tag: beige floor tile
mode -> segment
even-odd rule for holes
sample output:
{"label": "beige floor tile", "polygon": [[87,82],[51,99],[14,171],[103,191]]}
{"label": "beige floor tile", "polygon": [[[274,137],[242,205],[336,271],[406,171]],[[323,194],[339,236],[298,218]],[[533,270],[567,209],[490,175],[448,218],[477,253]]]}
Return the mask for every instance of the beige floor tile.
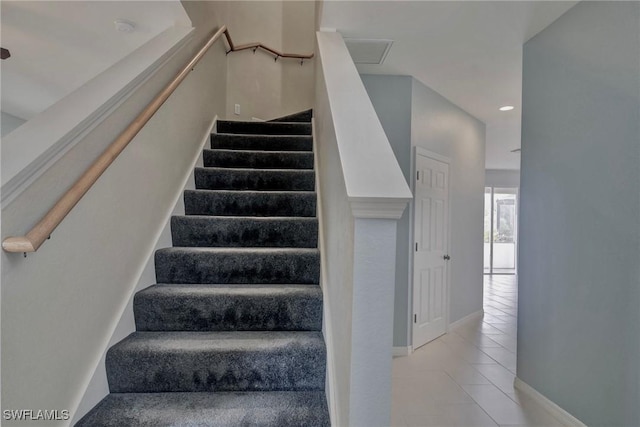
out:
{"label": "beige floor tile", "polygon": [[[487,335],[478,332],[476,333],[460,333],[457,331],[455,331],[459,336],[476,346],[480,348],[503,347],[504,346]],[[510,338],[506,334],[505,337]]]}
{"label": "beige floor tile", "polygon": [[[491,382],[486,378],[477,370],[471,365],[467,364],[462,364],[457,366],[445,369],[445,372],[459,385],[488,384]],[[495,365],[477,365],[480,366],[485,366],[490,367]]]}
{"label": "beige floor tile", "polygon": [[482,375],[498,388],[505,393],[514,393],[515,389],[513,384],[515,377],[509,370],[500,365],[475,365],[474,368],[479,371]]}
{"label": "beige floor tile", "polygon": [[517,340],[505,334],[503,335],[494,335],[490,337],[491,340],[499,344],[503,347],[515,353],[517,352]]}
{"label": "beige floor tile", "polygon": [[517,291],[514,277],[510,276],[485,277],[485,316],[466,323],[418,349],[410,356],[393,358],[392,425],[400,427],[437,427],[526,426],[553,427],[560,426],[559,422],[536,402],[514,389],[513,384],[516,369],[517,333]]}
{"label": "beige floor tile", "polygon": [[447,408],[446,419],[450,422],[452,426],[462,426],[485,427],[493,427],[497,426],[493,419],[487,415],[487,414],[477,403],[472,405],[461,405],[451,406]]}
{"label": "beige floor tile", "polygon": [[445,416],[429,416],[413,415],[405,416],[405,418],[407,420],[406,427],[451,427],[448,421]]}
{"label": "beige floor tile", "polygon": [[513,364],[514,367],[516,363],[516,355],[512,352],[503,347],[494,347],[492,348],[483,348],[482,351],[503,366],[507,366]]}
{"label": "beige floor tile", "polygon": [[493,420],[499,424],[527,424],[528,421],[521,407],[503,393],[495,385],[466,385],[462,387],[474,400]]}

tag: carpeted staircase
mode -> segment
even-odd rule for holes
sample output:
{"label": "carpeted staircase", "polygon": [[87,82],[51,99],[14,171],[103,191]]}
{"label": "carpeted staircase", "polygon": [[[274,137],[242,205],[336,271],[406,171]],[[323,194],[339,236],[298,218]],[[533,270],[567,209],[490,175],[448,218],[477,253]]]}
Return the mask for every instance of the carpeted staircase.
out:
{"label": "carpeted staircase", "polygon": [[186,190],[184,196],[186,215],[171,218],[173,247],[159,250],[155,253],[156,284],[137,293],[134,300],[136,331],[109,349],[105,360],[110,393],[75,426],[326,426],[330,425],[325,394],[326,349],[321,331],[322,315],[322,293],[319,286],[320,258],[317,243],[316,199],[311,130],[311,110],[268,122],[244,122],[218,121],[216,134],[211,136],[211,148],[204,151],[204,167],[195,169],[196,190]]}

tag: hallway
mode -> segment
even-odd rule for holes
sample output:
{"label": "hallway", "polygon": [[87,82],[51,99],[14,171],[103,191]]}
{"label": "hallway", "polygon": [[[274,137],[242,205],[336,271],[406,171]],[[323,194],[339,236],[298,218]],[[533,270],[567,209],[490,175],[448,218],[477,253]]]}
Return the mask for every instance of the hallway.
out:
{"label": "hallway", "polygon": [[398,357],[393,359],[392,416],[392,425],[399,427],[433,427],[527,426],[554,427],[562,424],[536,403],[514,388],[513,383],[516,369],[517,303],[517,276],[495,276],[484,276],[484,317],[470,321],[453,329],[448,333],[420,348],[408,357]]}

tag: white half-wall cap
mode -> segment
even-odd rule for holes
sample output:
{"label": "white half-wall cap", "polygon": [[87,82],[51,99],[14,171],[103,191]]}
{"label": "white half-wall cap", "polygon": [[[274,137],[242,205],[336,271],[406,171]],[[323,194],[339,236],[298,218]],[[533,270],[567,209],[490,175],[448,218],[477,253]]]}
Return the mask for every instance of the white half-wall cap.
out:
{"label": "white half-wall cap", "polygon": [[384,61],[393,43],[393,40],[387,39],[372,39],[346,38],[344,40],[353,60],[357,64],[382,64]]}

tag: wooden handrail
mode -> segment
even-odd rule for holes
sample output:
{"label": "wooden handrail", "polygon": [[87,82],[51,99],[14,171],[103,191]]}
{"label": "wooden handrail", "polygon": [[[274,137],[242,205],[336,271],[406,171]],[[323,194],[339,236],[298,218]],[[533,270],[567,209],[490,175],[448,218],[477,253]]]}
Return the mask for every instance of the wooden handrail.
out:
{"label": "wooden handrail", "polygon": [[226,26],[221,26],[191,60],[174,78],[145,108],[90,166],[75,183],[58,201],[36,225],[24,236],[7,238],[2,243],[3,249],[8,252],[35,252],[51,234],[84,195],[157,111],[196,65],[210,48],[226,31]]}
{"label": "wooden handrail", "polygon": [[299,54],[283,53],[257,42],[236,46],[233,42],[227,29],[224,32],[229,47],[228,53],[250,49],[254,49],[254,54],[256,49],[262,49],[274,55],[276,60],[280,57],[285,58],[293,58],[302,60],[306,59],[310,59],[314,57],[313,53],[307,55]]}

